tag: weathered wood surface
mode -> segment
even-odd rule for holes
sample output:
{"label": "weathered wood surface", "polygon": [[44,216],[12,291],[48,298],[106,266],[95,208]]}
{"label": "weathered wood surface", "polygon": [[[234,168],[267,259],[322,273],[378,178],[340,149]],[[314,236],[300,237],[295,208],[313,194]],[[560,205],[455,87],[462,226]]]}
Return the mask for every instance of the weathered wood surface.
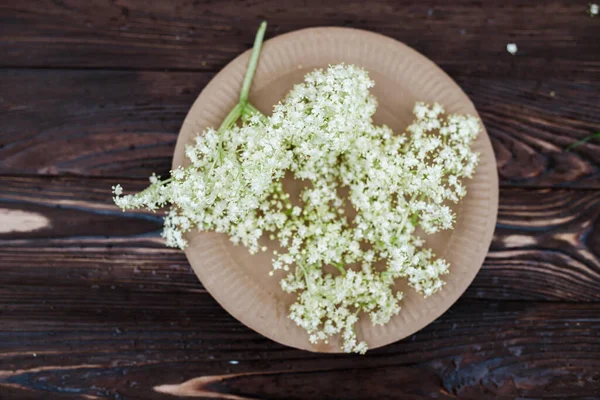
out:
{"label": "weathered wood surface", "polygon": [[[168,172],[179,127],[194,99],[211,77],[212,73],[129,71],[4,70],[0,83],[0,110],[4,111],[0,140],[0,174],[74,174],[87,176],[148,177],[153,171],[165,176]],[[600,140],[593,140],[569,152],[563,151],[568,145],[600,129],[600,83],[568,82],[563,80],[551,81],[461,78],[457,81],[471,97],[479,111],[492,139],[497,158],[500,179],[503,186],[548,187],[559,186],[600,188]]]}
{"label": "weathered wood surface", "polygon": [[[410,0],[403,1],[381,0],[365,5],[363,0],[305,1],[282,2],[278,0],[248,1],[228,0],[212,1],[188,0],[168,1],[121,0],[117,1],[38,0],[17,2],[5,2],[0,9],[0,19],[10,21],[2,26],[3,34],[0,42],[1,66],[13,67],[167,69],[214,71],[221,68],[234,57],[251,46],[256,27],[263,18],[271,23],[267,37],[311,26],[349,26],[378,32],[400,40],[422,52],[454,76],[465,74],[489,77],[548,77],[596,79],[600,78],[600,25],[586,14],[587,1],[530,1],[526,0],[484,1],[460,0],[449,2]],[[506,43],[518,43],[519,51],[514,58],[506,52]]]}
{"label": "weathered wood surface", "polygon": [[[579,398],[598,389],[600,303],[536,303],[529,300],[598,301],[597,287],[600,282],[600,265],[597,252],[600,194],[596,191],[507,189],[502,192],[497,232],[485,266],[461,301],[440,319],[414,336],[363,357],[317,355],[284,348],[248,330],[222,310],[198,283],[181,252],[163,248],[157,236],[161,220],[151,213],[123,214],[110,204],[110,181],[101,179],[1,177],[0,213],[17,222],[28,221],[25,225],[14,224],[18,231],[0,233],[0,301],[2,309],[0,392],[15,398],[74,398],[159,399],[170,393],[244,399],[386,398],[478,398],[487,396],[536,397],[550,393],[561,398]],[[128,187],[139,190],[146,182],[128,181]],[[361,382],[378,382],[368,389]]]}
{"label": "weathered wood surface", "polygon": [[[56,398],[77,398],[148,399],[168,399],[163,393],[188,393],[215,399],[338,399],[489,398],[495,395],[507,398],[537,398],[550,395],[554,398],[592,398],[598,394],[600,347],[596,333],[600,326],[600,303],[568,304],[475,301],[461,300],[439,319],[415,335],[365,356],[313,354],[284,347],[268,340],[246,328],[230,316],[206,293],[191,293],[166,296],[148,291],[115,291],[71,288],[13,300],[14,305],[3,314],[0,390],[17,398]],[[186,385],[171,387],[162,385],[179,385],[193,378],[201,378]]]}
{"label": "weathered wood surface", "polygon": [[[4,230],[0,235],[0,302],[2,309],[0,392],[15,398],[84,398],[164,398],[164,392],[204,395],[217,399],[234,394],[241,398],[296,399],[331,398],[416,398],[425,396],[475,398],[488,396],[535,397],[551,392],[557,396],[577,398],[597,391],[600,312],[597,289],[600,279],[598,247],[600,192],[589,190],[536,190],[506,189],[502,191],[496,236],[483,269],[461,301],[435,323],[410,338],[364,357],[315,355],[281,347],[248,330],[222,310],[196,280],[181,252],[163,248],[157,236],[161,220],[152,213],[124,214],[110,204],[110,180],[74,178],[2,177],[0,204]],[[367,391],[360,381],[377,380],[380,384]],[[145,181],[128,181],[128,188],[141,189]],[[582,301],[587,303],[538,303],[530,301]],[[20,232],[6,232],[8,223]]]}
{"label": "weathered wood surface", "polygon": [[[181,251],[164,247],[160,237],[161,215],[145,212],[122,212],[111,203],[111,181],[98,179],[92,181],[81,178],[58,178],[0,177],[0,216],[4,216],[4,227],[0,229],[0,267],[4,272],[0,277],[0,284],[39,286],[42,291],[48,282],[59,287],[92,286],[99,290],[119,289],[146,290],[154,292],[195,292],[202,289]],[[488,257],[481,272],[465,294],[465,298],[495,300],[600,301],[600,192],[592,190],[536,190],[506,189],[501,192],[497,227]],[[141,190],[147,182],[138,180],[125,182],[126,189]]]}
{"label": "weathered wood surface", "polygon": [[[600,142],[596,139],[567,153],[564,147],[600,129],[600,19],[587,16],[587,2],[506,0],[501,2],[461,0],[450,2],[406,0],[348,1],[244,1],[36,0],[0,3],[0,265],[0,399],[169,399],[174,395],[221,399],[266,399],[561,398],[600,398]],[[369,29],[403,41],[434,60],[458,82],[474,101],[490,134],[498,162],[501,189],[498,222],[488,257],[472,285],[451,310],[414,336],[361,357],[313,354],[286,348],[259,336],[229,316],[207,293],[192,272],[182,252],[162,246],[160,215],[145,212],[123,213],[110,204],[110,186],[118,181],[131,191],[143,188],[150,172],[167,173],[178,129],[193,99],[220,68],[250,46],[258,21],[269,19],[268,37],[309,26],[332,25]],[[504,46],[513,41],[520,47],[516,57],[507,53]]]}

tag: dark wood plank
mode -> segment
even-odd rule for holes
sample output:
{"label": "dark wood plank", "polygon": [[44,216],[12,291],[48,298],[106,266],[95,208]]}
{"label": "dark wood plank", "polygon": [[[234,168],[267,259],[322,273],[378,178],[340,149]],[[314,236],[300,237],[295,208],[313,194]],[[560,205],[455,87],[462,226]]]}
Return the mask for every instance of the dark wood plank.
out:
{"label": "dark wood plank", "polygon": [[597,333],[600,328],[600,303],[572,304],[460,301],[435,322],[411,337],[363,356],[314,354],[283,347],[260,336],[233,319],[206,293],[180,293],[167,296],[143,290],[118,292],[57,287],[46,292],[28,286],[2,286],[0,292],[3,298],[15,296],[3,310],[0,347],[3,369],[0,379],[0,390],[6,387],[18,399],[20,394],[52,398],[53,394],[119,399],[166,399],[165,393],[184,393],[218,399],[304,399],[327,398],[345,399],[450,398],[488,398],[494,395],[510,398],[536,398],[547,396],[558,398],[590,398],[598,394],[600,350]]}
{"label": "dark wood plank", "polygon": [[467,292],[479,298],[514,298],[534,300],[600,300],[597,288],[600,280],[600,191],[540,190],[504,189],[500,194],[500,201],[496,228],[491,246],[483,267]]}
{"label": "dark wood plank", "polygon": [[[4,123],[0,129],[0,174],[74,174],[88,176],[146,177],[155,171],[163,175],[168,173],[177,132],[192,102],[211,77],[211,73],[132,71],[67,71],[9,70],[3,72],[6,79],[0,80],[0,117]],[[600,140],[594,140],[569,152],[563,150],[567,145],[600,129],[599,100],[600,84],[579,82],[493,79],[461,78],[459,82],[470,96],[478,108],[491,136],[496,153],[502,186],[542,187],[559,186],[600,188]]]}
{"label": "dark wood plank", "polygon": [[[0,43],[1,67],[55,67],[218,70],[238,54],[250,47],[259,21],[266,18],[271,25],[267,37],[311,26],[349,26],[375,31],[403,41],[428,56],[452,75],[522,77],[554,76],[569,79],[577,78],[596,79],[600,76],[600,25],[586,13],[587,2],[509,0],[500,2],[474,2],[470,0],[460,0],[449,3],[432,0],[380,1],[367,7],[360,0],[310,1],[282,3],[278,0],[254,1],[195,1],[179,0],[170,2],[131,0],[108,2],[101,0],[82,2],[71,0],[39,0],[19,2],[5,2],[0,9],[0,19],[4,21]],[[518,43],[519,51],[513,58],[506,50],[506,43]]]}
{"label": "dark wood plank", "polygon": [[600,130],[600,116],[597,111],[600,107],[600,85],[588,82],[501,80],[460,78],[458,82],[474,103],[491,137],[496,157],[501,185],[527,187],[577,187],[600,188],[600,140],[591,141],[570,151],[563,150],[570,144]]}
{"label": "dark wood plank", "polygon": [[[190,268],[182,252],[164,247],[159,236],[161,221],[159,215],[145,212],[123,213],[111,204],[110,181],[97,179],[91,181],[78,178],[48,178],[0,177],[0,185],[3,189],[0,199],[0,213],[4,222],[0,235],[0,285],[32,285],[44,288],[81,286],[105,290],[144,289],[154,292],[194,292],[203,290]],[[464,297],[472,299],[599,301],[600,297],[597,287],[600,283],[600,190],[533,190],[507,189],[502,191],[496,233],[484,266]],[[142,181],[129,181],[126,186],[138,190],[146,183]]]}
{"label": "dark wood plank", "polygon": [[168,171],[178,131],[189,107],[213,74],[171,74],[159,72],[103,71],[63,71],[13,70],[4,72],[0,83],[2,124],[0,138],[0,173],[35,174],[72,174],[118,176],[148,176],[150,171]]}
{"label": "dark wood plank", "polygon": [[[169,2],[130,0],[34,0],[0,4],[0,283],[0,399],[161,399],[177,395],[222,399],[292,399],[541,398],[600,398],[600,389],[600,177],[600,141],[594,140],[568,153],[561,149],[599,129],[600,23],[586,14],[587,3],[508,0],[504,2],[383,0],[367,5],[359,0],[321,2],[177,0]],[[285,348],[249,330],[226,313],[198,282],[181,251],[164,247],[159,236],[161,215],[147,212],[122,213],[111,204],[110,186],[119,181],[130,190],[140,190],[150,172],[167,173],[178,129],[191,103],[213,75],[235,56],[250,47],[259,20],[269,19],[268,37],[309,26],[334,25],[367,29],[399,39],[431,58],[459,82],[475,103],[492,138],[502,187],[496,233],[483,268],[460,301],[435,322],[409,338],[364,356],[322,355]],[[517,42],[520,52],[511,57],[504,48],[508,42]]]}

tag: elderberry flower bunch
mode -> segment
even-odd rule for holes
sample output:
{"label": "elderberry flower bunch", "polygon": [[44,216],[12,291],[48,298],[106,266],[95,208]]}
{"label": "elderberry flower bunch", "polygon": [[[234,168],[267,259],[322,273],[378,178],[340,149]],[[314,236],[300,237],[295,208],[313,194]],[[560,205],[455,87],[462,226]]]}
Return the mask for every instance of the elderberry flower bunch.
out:
{"label": "elderberry flower bunch", "polygon": [[[283,291],[298,293],[298,300],[291,308],[291,318],[308,332],[311,342],[326,341],[331,335],[341,334],[344,340],[343,351],[364,352],[367,344],[357,340],[353,329],[360,313],[368,314],[373,324],[384,324],[400,311],[399,303],[403,294],[393,290],[395,279],[406,278],[410,286],[426,297],[434,293],[443,286],[442,275],[448,273],[449,264],[434,255],[414,233],[419,226],[426,234],[452,228],[455,216],[447,203],[456,202],[467,193],[461,179],[472,177],[479,156],[470,147],[481,128],[478,119],[469,116],[447,115],[439,104],[429,106],[418,102],[414,109],[415,119],[404,135],[395,135],[388,127],[374,125],[372,119],[377,103],[369,91],[373,84],[365,70],[352,66],[339,65],[331,67],[325,72],[318,70],[307,75],[304,84],[295,87],[286,100],[288,125],[298,135],[293,141],[294,161],[291,169],[296,178],[309,179],[312,185],[301,192],[302,208],[293,208],[293,218],[289,218],[277,235],[287,252],[279,255],[272,266],[289,272],[282,281]],[[357,215],[349,221],[344,210],[349,206]],[[326,272],[326,265],[340,269],[336,275]],[[350,264],[359,266],[357,271],[346,268]],[[341,195],[341,189],[349,193],[347,197]]]}
{"label": "elderberry flower bunch", "polygon": [[[470,146],[481,129],[478,118],[461,115],[446,115],[442,106],[417,103],[414,109],[414,120],[404,134],[396,135],[386,126],[374,125],[372,118],[378,104],[370,92],[373,82],[366,71],[356,66],[341,64],[307,74],[303,83],[296,85],[284,100],[275,106],[271,116],[261,115],[255,110],[244,116],[241,126],[233,124],[217,131],[209,129],[185,150],[190,167],[175,169],[165,182],[153,175],[150,187],[138,194],[123,196],[121,186],[114,186],[115,202],[124,209],[144,207],[153,210],[170,204],[163,235],[170,246],[186,247],[185,233],[192,229],[226,233],[234,243],[242,243],[253,253],[260,249],[258,241],[265,234],[278,241],[282,250],[274,252],[272,275],[279,274],[283,291],[297,294],[297,300],[290,308],[290,318],[307,332],[312,343],[327,341],[334,335],[341,335],[344,352],[366,352],[367,344],[358,340],[354,327],[361,316],[368,316],[373,324],[385,324],[399,312],[403,294],[394,289],[396,280],[403,278],[420,294],[428,296],[443,288],[442,276],[450,271],[448,263],[434,254],[415,233],[418,228],[428,234],[452,228],[456,216],[448,204],[457,202],[467,193],[463,181],[473,175],[478,159]],[[285,173],[306,183],[296,200],[287,193],[282,183]]]}
{"label": "elderberry flower bunch", "polygon": [[152,184],[143,192],[133,195],[121,196],[122,190],[119,185],[114,187],[115,203],[123,209],[144,208],[154,210],[169,204],[173,205],[166,216],[163,234],[168,246],[184,248],[187,243],[183,234],[194,228],[204,231],[226,232],[234,243],[242,243],[253,253],[259,249],[258,241],[265,229],[274,230],[286,217],[283,209],[272,204],[271,198],[281,193],[281,186],[279,182],[292,160],[292,155],[275,131],[266,126],[263,118],[254,115],[242,127],[233,126],[220,132],[209,129],[195,139],[195,143],[186,147],[185,153],[191,164],[188,168],[175,168],[168,180],[161,181],[155,175],[150,178]]}

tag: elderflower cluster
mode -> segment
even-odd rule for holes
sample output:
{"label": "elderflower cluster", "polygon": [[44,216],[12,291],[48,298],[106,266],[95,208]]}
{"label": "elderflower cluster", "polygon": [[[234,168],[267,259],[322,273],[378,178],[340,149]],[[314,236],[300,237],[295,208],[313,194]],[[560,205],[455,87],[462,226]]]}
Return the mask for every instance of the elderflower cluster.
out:
{"label": "elderflower cluster", "polygon": [[[172,207],[166,218],[164,235],[171,246],[185,247],[184,233],[193,228],[227,233],[234,243],[242,243],[252,252],[259,250],[258,239],[267,233],[285,250],[275,254],[272,273],[282,274],[281,286],[284,291],[297,294],[297,301],[290,307],[290,318],[307,332],[312,343],[327,341],[334,335],[342,335],[344,351],[365,353],[367,344],[358,340],[354,328],[361,315],[368,315],[373,324],[385,324],[400,311],[401,292],[393,290],[396,279],[403,278],[420,294],[428,296],[443,288],[442,276],[450,271],[448,263],[434,254],[415,233],[418,227],[428,234],[452,228],[455,216],[448,204],[459,201],[466,193],[463,179],[472,177],[479,157],[470,148],[481,128],[477,117],[445,114],[442,106],[417,103],[414,109],[414,120],[403,135],[396,135],[386,126],[377,126],[371,121],[378,104],[370,92],[373,83],[364,69],[342,64],[309,73],[302,84],[296,85],[286,98],[274,107],[272,116],[253,115],[242,124],[220,132],[208,130],[185,150],[192,166],[173,171],[169,180],[161,182],[153,176],[151,186],[140,194],[123,196],[121,186],[114,187],[115,202],[124,209],[142,207],[154,209],[170,203]],[[286,172],[306,183],[295,200],[285,191],[281,181]]]}
{"label": "elderflower cluster", "polygon": [[258,241],[266,228],[273,230],[277,228],[279,222],[286,219],[285,210],[271,201],[274,196],[279,196],[282,190],[280,182],[284,171],[290,167],[292,155],[276,132],[266,125],[264,119],[253,115],[243,127],[234,126],[220,133],[210,128],[201,136],[197,136],[194,145],[187,145],[185,154],[192,164],[187,168],[179,168],[171,172],[171,178],[162,182],[155,176],[150,177],[151,185],[139,194],[122,196],[122,188],[118,185],[114,187],[115,203],[123,209],[144,208],[154,210],[168,204],[173,205],[166,216],[163,234],[168,246],[184,248],[187,243],[183,234],[193,228],[208,231],[227,233],[234,243],[243,243],[253,253],[259,249]]}

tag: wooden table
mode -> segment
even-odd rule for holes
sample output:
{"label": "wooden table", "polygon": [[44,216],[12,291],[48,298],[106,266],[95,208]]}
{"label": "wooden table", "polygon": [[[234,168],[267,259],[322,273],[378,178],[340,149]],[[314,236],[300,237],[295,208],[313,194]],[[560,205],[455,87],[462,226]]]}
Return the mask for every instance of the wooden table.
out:
{"label": "wooden table", "polygon": [[[373,399],[521,397],[600,398],[600,141],[596,139],[566,153],[564,147],[600,129],[600,18],[587,15],[588,0],[539,1],[519,0],[489,1],[457,0],[358,1],[200,0],[155,1],[151,0],[4,0],[0,6],[0,399],[162,399],[175,392],[215,399]],[[250,47],[260,19],[269,20],[267,38],[307,26],[338,25],[372,30],[403,41],[435,61],[462,86],[475,103],[490,134],[496,154],[501,187],[499,215],[494,239],[482,270],[462,298],[438,320],[411,337],[363,356],[314,354],[283,347],[244,327],[225,312],[200,285],[181,251],[165,248],[160,240],[161,218],[147,213],[122,213],[112,205],[110,186],[119,181],[131,189],[142,189],[150,172],[167,173],[180,124],[192,102],[213,75],[238,54]],[[519,45],[515,57],[505,50],[508,42]]]}

